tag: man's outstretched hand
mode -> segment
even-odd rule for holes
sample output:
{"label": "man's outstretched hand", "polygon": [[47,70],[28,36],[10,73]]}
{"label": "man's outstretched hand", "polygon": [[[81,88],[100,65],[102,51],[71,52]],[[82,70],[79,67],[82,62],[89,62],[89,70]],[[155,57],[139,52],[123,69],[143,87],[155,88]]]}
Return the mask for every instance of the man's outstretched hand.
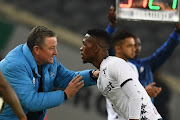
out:
{"label": "man's outstretched hand", "polygon": [[176,23],[175,25],[176,29],[176,31],[179,35],[180,33],[180,23]]}
{"label": "man's outstretched hand", "polygon": [[145,89],[150,97],[157,97],[158,95],[158,93],[159,95],[162,90],[162,88],[160,87],[156,87],[155,84],[157,83],[154,82],[150,84],[145,87]]}
{"label": "man's outstretched hand", "polygon": [[80,81],[82,78],[82,76],[78,75],[72,79],[69,83],[67,87],[64,91],[66,93],[67,97],[67,99],[68,99],[75,95],[84,85],[84,81],[82,81],[84,80]]}

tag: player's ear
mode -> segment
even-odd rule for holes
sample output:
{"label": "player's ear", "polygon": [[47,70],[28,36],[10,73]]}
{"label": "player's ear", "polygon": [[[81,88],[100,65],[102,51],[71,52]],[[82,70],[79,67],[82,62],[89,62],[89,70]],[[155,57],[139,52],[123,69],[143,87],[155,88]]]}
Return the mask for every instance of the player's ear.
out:
{"label": "player's ear", "polygon": [[119,45],[115,45],[114,48],[115,52],[118,53],[119,53],[121,48],[120,47]]}
{"label": "player's ear", "polygon": [[98,52],[99,51],[99,47],[98,44],[95,44],[94,49],[95,52]]}

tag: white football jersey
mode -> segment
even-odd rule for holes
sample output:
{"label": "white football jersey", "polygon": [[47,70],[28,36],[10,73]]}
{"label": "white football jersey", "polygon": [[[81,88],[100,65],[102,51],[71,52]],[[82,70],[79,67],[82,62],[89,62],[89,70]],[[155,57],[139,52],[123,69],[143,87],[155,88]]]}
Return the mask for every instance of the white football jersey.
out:
{"label": "white football jersey", "polygon": [[134,71],[128,64],[127,62],[120,58],[110,56],[105,59],[102,62],[100,66],[100,74],[98,79],[97,84],[99,90],[111,103],[113,107],[114,111],[126,120],[131,119],[136,119],[153,120],[157,120],[161,117],[152,103],[150,98],[145,90],[139,81],[137,75]]}
{"label": "white football jersey", "polygon": [[[107,115],[108,113],[107,117],[108,119],[106,120],[126,120],[122,117],[121,116],[123,115],[118,115],[114,110],[112,107],[112,105],[110,101],[108,101],[110,100],[106,98],[106,103]],[[137,69],[135,65],[130,62],[127,62],[128,64],[133,70],[136,76],[139,78],[139,74]]]}

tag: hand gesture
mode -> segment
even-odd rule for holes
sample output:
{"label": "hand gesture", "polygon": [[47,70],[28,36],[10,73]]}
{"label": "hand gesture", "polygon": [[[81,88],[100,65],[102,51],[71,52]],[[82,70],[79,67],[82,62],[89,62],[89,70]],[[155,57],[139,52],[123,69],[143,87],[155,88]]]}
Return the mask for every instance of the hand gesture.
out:
{"label": "hand gesture", "polygon": [[162,88],[160,87],[153,86],[157,83],[154,82],[150,84],[145,87],[145,88],[147,92],[150,97],[157,97],[157,96],[162,90]]}
{"label": "hand gesture", "polygon": [[116,27],[117,21],[116,16],[115,7],[113,6],[111,6],[108,11],[107,16],[108,19],[112,28]]}
{"label": "hand gesture", "polygon": [[176,31],[179,35],[180,33],[180,23],[176,23],[175,25],[176,29]]}
{"label": "hand gesture", "polygon": [[69,83],[69,84],[65,90],[64,89],[65,94],[66,92],[67,98],[68,99],[75,95],[84,85],[84,81],[82,81],[84,80],[80,81],[82,78],[82,76],[78,75],[72,79]]}

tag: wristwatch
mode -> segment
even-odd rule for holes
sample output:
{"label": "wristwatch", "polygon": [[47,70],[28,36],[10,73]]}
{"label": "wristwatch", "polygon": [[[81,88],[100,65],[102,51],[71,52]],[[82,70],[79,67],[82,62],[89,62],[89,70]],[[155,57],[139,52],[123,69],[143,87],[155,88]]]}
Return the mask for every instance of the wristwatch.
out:
{"label": "wristwatch", "polygon": [[93,70],[88,73],[90,73],[90,77],[94,80],[97,81],[97,78],[92,74],[97,70]]}

